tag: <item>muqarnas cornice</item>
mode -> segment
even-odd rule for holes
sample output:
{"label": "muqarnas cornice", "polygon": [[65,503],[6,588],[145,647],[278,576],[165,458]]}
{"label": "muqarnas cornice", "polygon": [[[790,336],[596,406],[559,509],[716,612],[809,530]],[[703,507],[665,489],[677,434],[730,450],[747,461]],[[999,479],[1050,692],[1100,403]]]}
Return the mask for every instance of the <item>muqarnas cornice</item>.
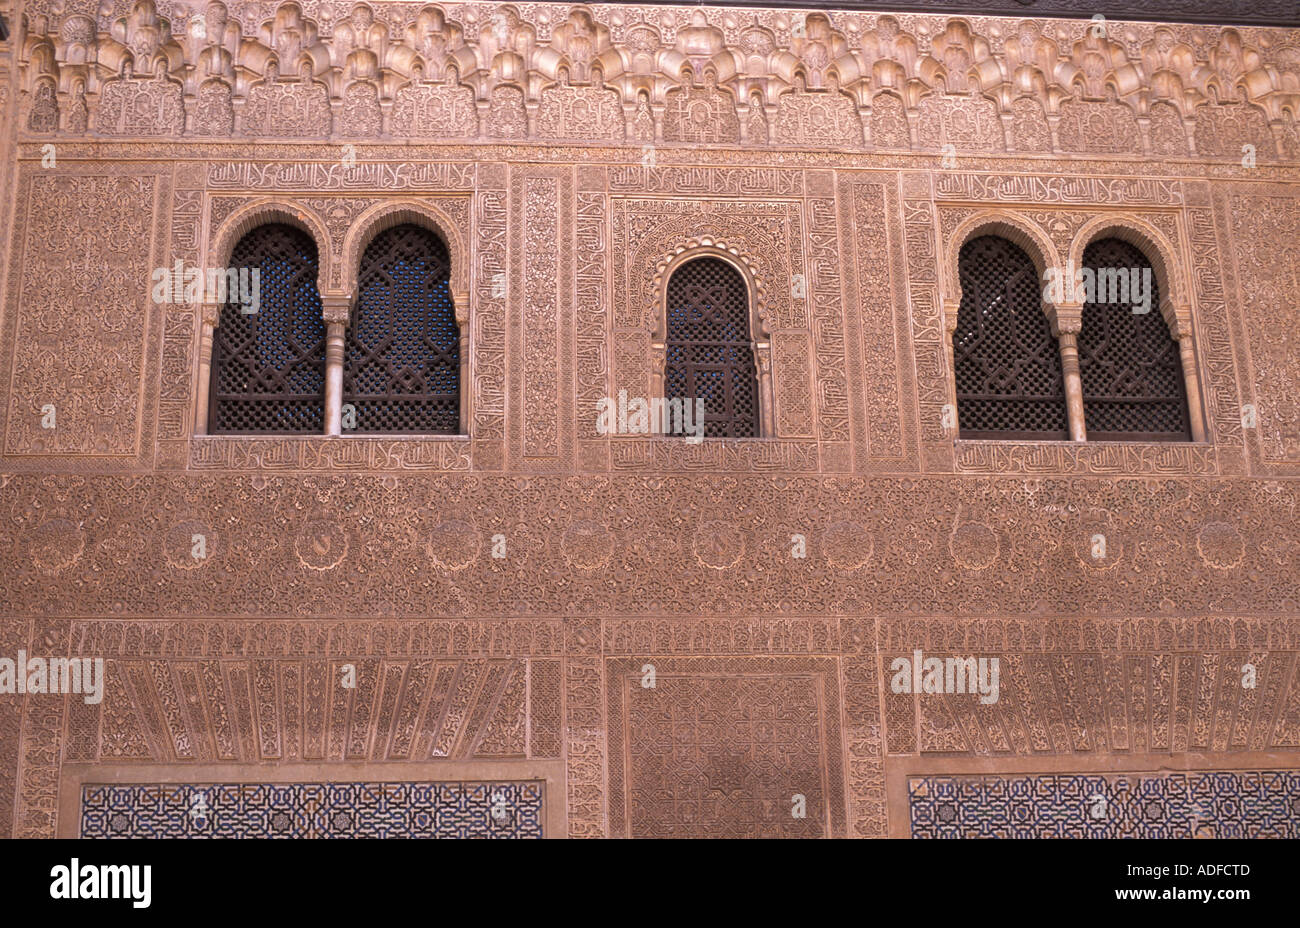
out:
{"label": "muqarnas cornice", "polygon": [[[1293,0],[1249,0],[1226,6],[1213,0],[1148,0],[1142,4],[1120,0],[1097,0],[1088,4],[1089,16],[1100,14],[1108,19],[1223,24],[1248,24],[1292,26],[1300,22],[1300,5]],[[1040,17],[1074,18],[1081,16],[1081,7],[1077,0],[1010,0],[983,2],[963,0],[868,0],[718,0],[712,0],[713,5],[723,7],[778,7],[790,9],[938,13],[971,16],[995,15],[1006,16],[1022,16],[1028,13]],[[612,2],[643,6],[647,0],[610,0]],[[651,4],[665,0],[648,0]]]}
{"label": "muqarnas cornice", "polygon": [[518,7],[507,4],[410,4],[282,3],[268,14],[266,5],[119,0],[108,14],[81,0],[60,7],[39,0],[27,9],[16,49],[20,64],[20,127],[26,133],[136,138],[435,139],[518,142],[527,140],[888,150],[1089,151],[1099,130],[1114,151],[1142,151],[1167,157],[1240,156],[1239,146],[1219,142],[1247,136],[1261,160],[1294,157],[1300,134],[1300,41],[1295,30],[1249,26],[1172,25],[856,12],[615,5]]}

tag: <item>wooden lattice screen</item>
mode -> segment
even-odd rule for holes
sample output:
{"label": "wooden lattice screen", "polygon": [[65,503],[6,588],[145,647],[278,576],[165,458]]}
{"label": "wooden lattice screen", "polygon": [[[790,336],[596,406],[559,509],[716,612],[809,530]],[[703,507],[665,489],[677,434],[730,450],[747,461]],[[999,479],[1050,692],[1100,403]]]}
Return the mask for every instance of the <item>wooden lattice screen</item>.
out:
{"label": "wooden lattice screen", "polygon": [[703,257],[686,262],[674,272],[667,287],[667,328],[665,382],[666,397],[705,400],[705,436],[749,437],[758,436],[757,382],[753,346],[750,335],[748,298],[745,283],[737,269],[719,258]]}
{"label": "wooden lattice screen", "polygon": [[998,236],[981,236],[966,242],[959,255],[959,273],[962,295],[954,341],[954,352],[959,431],[961,438],[995,438],[1068,439],[1067,407],[1059,348],[1042,307],[1041,288],[1033,261],[1020,247]]}
{"label": "wooden lattice screen", "polygon": [[[1102,440],[1190,440],[1189,416],[1179,349],[1160,310],[1159,287],[1149,261],[1139,249],[1122,240],[1111,238],[1093,242],[1085,249],[1083,265],[1094,272],[1095,299],[1084,304],[1082,330],[1079,337],[1080,370],[1088,438]],[[1127,297],[1112,301],[1112,286],[1098,273],[1104,270],[1116,271],[1128,278]],[[1146,300],[1139,302],[1135,289],[1145,289]]]}
{"label": "wooden lattice screen", "polygon": [[450,291],[448,248],[436,234],[412,224],[403,224],[380,233],[365,250],[359,270],[358,295],[347,334],[343,381],[344,425],[349,425],[348,406],[356,413],[355,432],[454,433],[459,432],[460,372],[459,334]]}
{"label": "wooden lattice screen", "polygon": [[323,429],[325,330],[317,285],[318,257],[314,241],[301,230],[280,222],[257,227],[242,237],[233,250],[230,265],[234,268],[259,270],[259,297],[257,311],[250,314],[234,294],[220,309],[220,322],[214,333],[210,398],[209,432],[216,433],[320,433]]}

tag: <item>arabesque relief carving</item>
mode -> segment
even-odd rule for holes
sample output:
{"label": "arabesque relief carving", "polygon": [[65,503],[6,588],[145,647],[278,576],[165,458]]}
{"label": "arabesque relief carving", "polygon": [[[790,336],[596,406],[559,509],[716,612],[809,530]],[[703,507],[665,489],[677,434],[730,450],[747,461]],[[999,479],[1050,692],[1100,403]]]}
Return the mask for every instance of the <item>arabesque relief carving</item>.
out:
{"label": "arabesque relief carving", "polygon": [[[717,6],[319,0],[30,0],[0,50],[0,294],[0,652],[103,656],[103,702],[0,694],[0,836],[75,836],[83,783],[257,783],[290,762],[336,784],[374,780],[350,770],[379,763],[390,782],[544,782],[545,836],[908,836],[910,783],[1041,770],[1084,776],[1185,768],[1245,771],[1300,767],[1300,402],[1300,28]],[[409,222],[446,245],[445,299],[459,339],[460,430],[446,433],[210,434],[206,411],[221,302],[152,296],[158,269],[224,267],[243,234],[267,222],[291,224],[316,247],[321,314],[338,349],[360,295],[360,264],[375,236]],[[1184,369],[1190,431],[1177,442],[959,438],[953,331],[962,302],[961,248],[979,234],[1006,237],[1042,272],[1080,260],[1094,240],[1114,237],[1142,251],[1160,288],[1159,313]],[[745,283],[761,427],[753,438],[689,440],[600,428],[601,402],[663,392],[670,277],[685,260],[724,260]],[[894,691],[890,664],[917,651],[1002,659],[1000,698]],[[1067,337],[1081,332],[1081,306],[1044,300],[1042,309]],[[336,685],[345,664],[359,673],[355,689]]]}

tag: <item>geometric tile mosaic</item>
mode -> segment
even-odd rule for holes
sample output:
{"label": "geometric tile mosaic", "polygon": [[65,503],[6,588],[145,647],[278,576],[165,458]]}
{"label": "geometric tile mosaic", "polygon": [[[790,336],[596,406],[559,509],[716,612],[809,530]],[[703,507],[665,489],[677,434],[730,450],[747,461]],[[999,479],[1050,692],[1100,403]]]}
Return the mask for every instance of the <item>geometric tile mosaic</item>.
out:
{"label": "geometric tile mosaic", "polygon": [[1300,838],[1300,771],[1228,771],[1220,772],[1119,775],[944,776],[914,777],[909,782],[911,833],[913,838],[986,837],[1039,838],[1075,837],[1106,838],[1138,837],[1143,838]]}
{"label": "geometric tile mosaic", "polygon": [[542,838],[543,781],[458,783],[454,782],[395,783],[368,782],[84,785],[80,836],[112,838]]}

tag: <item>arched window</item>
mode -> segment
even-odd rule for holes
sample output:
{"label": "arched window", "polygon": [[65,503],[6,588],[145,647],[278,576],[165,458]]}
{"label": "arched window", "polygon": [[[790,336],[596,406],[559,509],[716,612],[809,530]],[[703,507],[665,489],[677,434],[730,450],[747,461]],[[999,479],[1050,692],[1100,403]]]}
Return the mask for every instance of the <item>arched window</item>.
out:
{"label": "arched window", "polygon": [[1065,440],[1068,436],[1067,404],[1059,348],[1042,307],[1040,285],[1033,261],[1021,248],[999,236],[983,236],[972,239],[962,247],[959,258],[959,275],[962,293],[954,342],[954,354],[959,430],[961,438],[1024,438],[1042,440]]}
{"label": "arched window", "polygon": [[1093,272],[1093,298],[1082,309],[1082,327],[1078,342],[1084,409],[1088,438],[1105,440],[1190,440],[1189,415],[1179,349],[1160,310],[1160,295],[1151,264],[1139,249],[1121,239],[1109,238],[1093,242],[1084,250],[1083,265]]}
{"label": "arched window", "polygon": [[240,293],[229,293],[214,334],[210,394],[209,433],[320,433],[323,427],[325,340],[326,332],[317,285],[318,259],[316,244],[308,234],[288,224],[272,223],[257,227],[242,237],[233,250],[229,264],[242,275],[246,268],[251,291],[253,269],[257,270],[257,307],[242,303]]}
{"label": "arched window", "polygon": [[343,382],[344,428],[348,431],[348,406],[355,411],[355,432],[456,433],[460,430],[460,337],[450,292],[450,261],[447,247],[437,235],[416,225],[402,224],[379,233],[365,250],[359,267],[358,296],[347,332]]}
{"label": "arched window", "polygon": [[688,261],[673,272],[667,287],[666,361],[664,378],[666,399],[704,400],[706,437],[754,437],[758,435],[757,378],[749,324],[749,304],[746,283],[734,266],[719,258],[703,257]]}

